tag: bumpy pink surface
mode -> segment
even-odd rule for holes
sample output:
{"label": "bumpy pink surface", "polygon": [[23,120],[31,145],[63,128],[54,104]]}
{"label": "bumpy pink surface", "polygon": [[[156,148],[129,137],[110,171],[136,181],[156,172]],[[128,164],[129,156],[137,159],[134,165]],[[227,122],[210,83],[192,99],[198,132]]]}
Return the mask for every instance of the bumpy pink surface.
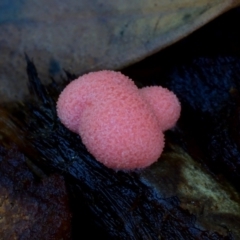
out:
{"label": "bumpy pink surface", "polygon": [[160,126],[163,131],[173,128],[180,116],[181,108],[180,102],[179,101],[175,94],[167,89],[159,86],[153,86],[151,87],[147,87],[140,89],[141,93],[146,100],[150,104],[154,111],[159,121]]}
{"label": "bumpy pink surface", "polygon": [[[69,84],[60,95],[57,104],[57,112],[60,119],[65,126],[71,130],[79,134],[88,150],[96,159],[108,167],[116,169],[130,169],[143,168],[149,166],[159,158],[163,150],[164,144],[164,136],[162,132],[162,127],[168,128],[174,125],[179,114],[179,109],[172,106],[168,101],[174,101],[173,106],[177,105],[175,102],[175,94],[170,94],[161,88],[147,88],[140,90],[135,85],[132,80],[118,72],[110,71],[106,71],[93,72],[82,76]],[[159,115],[164,114],[164,119]],[[159,93],[161,93],[161,97],[159,101]],[[166,110],[170,106],[172,110]],[[169,116],[172,120],[168,121]],[[165,109],[160,111],[163,107]]]}
{"label": "bumpy pink surface", "polygon": [[91,153],[95,156],[97,160],[109,167],[116,169],[131,169],[147,167],[157,160],[160,156],[163,150],[164,144],[164,137],[156,118],[152,111],[149,111],[147,104],[139,97],[136,91],[125,90],[123,89],[109,96],[105,102],[99,106],[95,105],[94,107],[86,109],[82,114],[82,118],[80,119],[79,132],[83,142]]}
{"label": "bumpy pink surface", "polygon": [[126,88],[136,88],[135,84],[130,79],[119,72],[105,70],[105,71],[92,72],[84,75],[73,81],[63,90],[59,97],[57,104],[57,112],[59,117],[64,125],[69,129],[74,132],[78,133],[79,120],[84,109],[89,107],[95,104],[100,104],[106,100],[103,99],[107,99],[109,94],[120,85],[125,86],[126,84]]}

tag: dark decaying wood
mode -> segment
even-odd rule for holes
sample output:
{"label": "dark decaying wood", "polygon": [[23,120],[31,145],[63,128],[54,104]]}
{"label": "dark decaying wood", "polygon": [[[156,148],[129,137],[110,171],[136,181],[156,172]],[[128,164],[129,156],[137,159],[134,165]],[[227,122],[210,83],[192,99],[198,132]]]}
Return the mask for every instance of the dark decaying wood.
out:
{"label": "dark decaying wood", "polygon": [[[94,159],[86,150],[78,136],[68,131],[58,120],[54,106],[54,89],[52,85],[47,89],[42,85],[38,77],[35,67],[31,61],[27,59],[30,88],[32,91],[32,99],[25,102],[25,109],[15,108],[13,114],[14,122],[21,127],[24,144],[24,146],[19,145],[20,149],[42,169],[47,172],[55,172],[63,174],[66,178],[72,193],[81,202],[85,202],[95,223],[103,229],[110,239],[157,239],[160,237],[163,239],[231,239],[238,234],[235,223],[223,220],[229,226],[221,227],[219,231],[215,231],[214,223],[208,224],[204,221],[197,221],[196,217],[185,207],[180,205],[179,198],[173,195],[169,198],[163,197],[163,189],[156,190],[147,172],[152,170],[132,172],[116,172],[103,166]],[[177,154],[178,150],[168,148],[165,153],[169,152],[170,156],[165,159],[169,162]],[[169,165],[167,170],[170,178],[176,164]],[[220,197],[233,193],[233,190],[228,189],[219,194]],[[156,164],[154,168],[161,170],[161,165],[165,162],[163,154],[163,160]],[[230,203],[230,208],[240,209],[238,202]],[[187,156],[181,153],[183,162],[187,161]],[[210,177],[210,181],[214,182],[216,180]],[[171,145],[171,137],[167,143]],[[238,218],[233,213],[232,218]],[[51,96],[47,93],[51,89]],[[184,180],[180,178],[178,184]],[[202,169],[196,165],[195,168]],[[187,179],[194,182],[194,179]]]}
{"label": "dark decaying wood", "polygon": [[[71,239],[71,223],[72,215],[69,206],[69,200],[63,176],[55,174],[47,177],[42,175],[41,177],[33,173],[26,158],[13,144],[7,143],[7,138],[4,145],[6,146],[0,145],[0,225],[0,239],[6,240],[15,239]],[[9,119],[4,120],[9,121]]]}

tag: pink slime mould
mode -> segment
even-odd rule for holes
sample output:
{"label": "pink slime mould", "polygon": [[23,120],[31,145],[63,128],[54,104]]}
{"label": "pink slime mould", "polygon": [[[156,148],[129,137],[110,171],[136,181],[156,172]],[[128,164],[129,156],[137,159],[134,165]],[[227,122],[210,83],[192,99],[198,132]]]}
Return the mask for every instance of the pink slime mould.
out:
{"label": "pink slime mould", "polygon": [[172,128],[176,123],[180,115],[181,107],[179,101],[173,92],[161,87],[146,87],[139,90],[133,81],[119,72],[104,70],[86,74],[71,82],[63,91],[60,95],[57,104],[57,113],[62,123],[70,130],[79,134],[83,142],[89,151],[96,159],[107,167],[119,170],[130,170],[147,167],[158,160],[164,148],[164,136],[163,131]]}

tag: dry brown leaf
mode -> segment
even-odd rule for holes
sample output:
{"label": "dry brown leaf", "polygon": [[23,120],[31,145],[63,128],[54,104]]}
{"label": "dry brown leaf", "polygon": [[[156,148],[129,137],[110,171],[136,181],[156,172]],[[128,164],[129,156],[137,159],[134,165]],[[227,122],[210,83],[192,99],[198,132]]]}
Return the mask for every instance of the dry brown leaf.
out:
{"label": "dry brown leaf", "polygon": [[50,73],[58,76],[62,73],[62,69],[66,69],[77,74],[99,69],[117,69],[137,61],[159,50],[185,36],[225,11],[239,4],[239,0],[232,1],[216,0],[209,1],[205,0],[192,1],[188,0],[174,0],[170,1],[164,0],[134,0],[130,1],[124,0],[110,1],[90,0],[47,0],[43,1],[31,0],[14,1],[2,0],[0,4],[0,51],[1,55],[0,62],[0,98],[7,100],[19,98],[26,92],[26,81],[24,53],[28,54],[33,59],[37,66],[42,79],[46,79]]}

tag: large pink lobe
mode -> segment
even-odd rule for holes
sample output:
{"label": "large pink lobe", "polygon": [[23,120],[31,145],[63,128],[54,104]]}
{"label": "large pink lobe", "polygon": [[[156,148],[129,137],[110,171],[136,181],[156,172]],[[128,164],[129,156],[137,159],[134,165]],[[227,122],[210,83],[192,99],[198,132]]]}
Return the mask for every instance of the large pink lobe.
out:
{"label": "large pink lobe", "polygon": [[72,131],[80,134],[83,142],[91,154],[99,161],[108,167],[126,170],[147,167],[159,159],[164,147],[164,136],[162,131],[173,126],[180,114],[180,105],[176,99],[175,95],[161,88],[146,88],[139,90],[133,82],[129,78],[118,72],[110,71],[100,71],[84,75],[69,84],[60,95],[57,104],[57,112],[60,119],[64,125]]}

